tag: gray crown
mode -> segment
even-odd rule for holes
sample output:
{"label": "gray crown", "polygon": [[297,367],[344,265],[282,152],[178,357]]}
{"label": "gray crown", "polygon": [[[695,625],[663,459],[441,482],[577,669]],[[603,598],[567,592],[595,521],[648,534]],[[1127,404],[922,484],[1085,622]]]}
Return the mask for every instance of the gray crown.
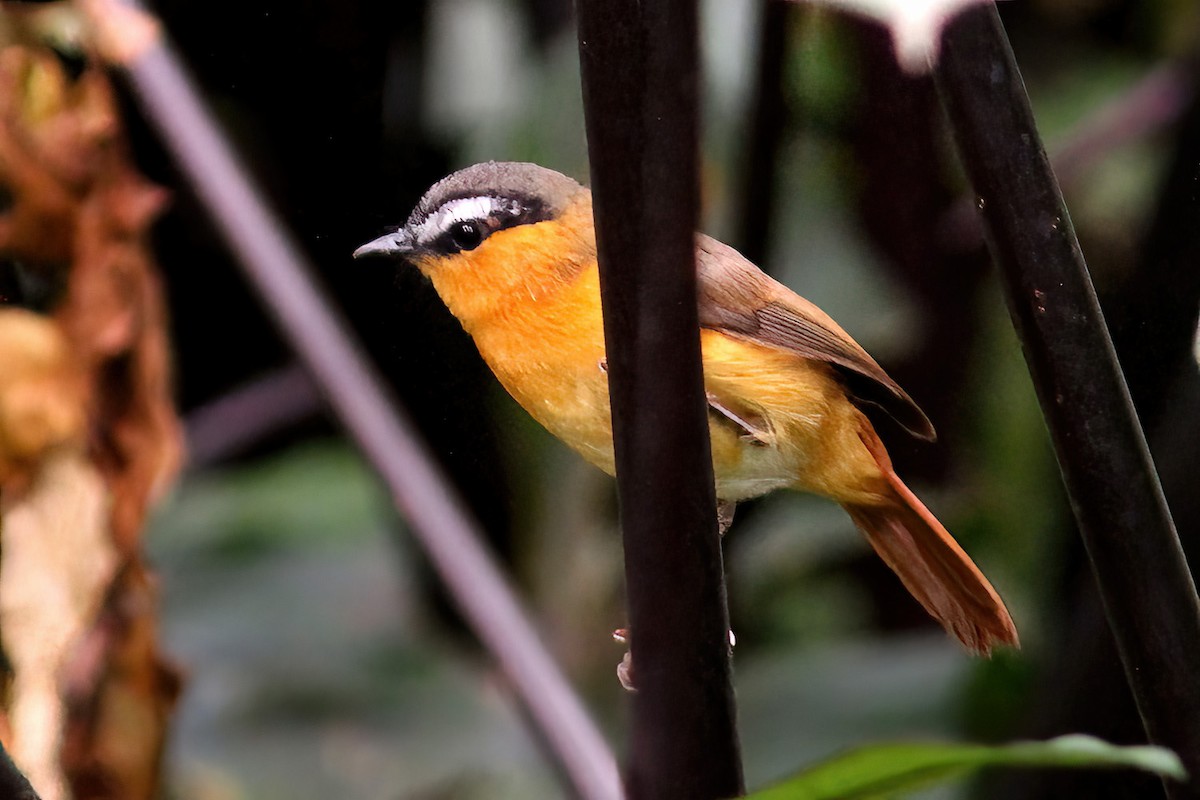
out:
{"label": "gray crown", "polygon": [[553,218],[562,212],[572,199],[583,187],[576,181],[560,173],[532,163],[490,161],[471,166],[455,172],[433,185],[425,194],[408,219],[406,227],[412,228],[418,225],[446,203],[456,199],[472,197],[493,197],[519,201],[528,208],[538,210],[542,219]]}

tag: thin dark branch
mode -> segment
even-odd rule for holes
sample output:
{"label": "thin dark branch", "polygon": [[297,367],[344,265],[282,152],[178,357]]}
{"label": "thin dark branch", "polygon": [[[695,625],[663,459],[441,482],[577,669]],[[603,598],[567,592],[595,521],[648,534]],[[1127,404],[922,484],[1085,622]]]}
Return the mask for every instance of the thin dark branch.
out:
{"label": "thin dark branch", "polygon": [[[1200,603],[1064,202],[1040,141],[1018,69],[994,5],[963,12],[947,29],[936,76],[966,168],[983,211],[991,251],[1003,273],[1008,298],[1081,534],[1090,558],[1125,670],[1151,741],[1175,749],[1193,776],[1200,775],[1200,650]],[[1168,784],[1171,798],[1200,797],[1194,782],[1188,785]]]}
{"label": "thin dark branch", "polygon": [[[607,800],[621,796],[617,768],[604,740],[544,647],[462,505],[345,330],[346,326],[313,285],[311,268],[253,186],[211,118],[179,62],[161,39],[132,42],[133,48],[108,53],[125,70],[144,111],[175,156],[181,168],[294,349],[369,462],[374,466],[473,630],[493,654],[581,796]],[[121,41],[132,26],[107,3],[90,4],[102,42]]]}
{"label": "thin dark branch", "polygon": [[740,216],[735,245],[754,264],[766,265],[776,209],[779,152],[789,115],[784,88],[784,75],[791,22],[801,10],[795,3],[778,0],[760,0],[757,65],[740,208]]}
{"label": "thin dark branch", "polygon": [[722,556],[717,533],[712,469],[700,358],[693,235],[698,217],[697,16],[695,0],[583,0],[579,5],[579,41],[596,222],[625,557],[635,694],[626,787],[633,798],[718,798],[740,794],[743,788],[732,688]]}
{"label": "thin dark branch", "polygon": [[[916,306],[921,334],[903,357],[886,360],[883,365],[917,400],[944,433],[955,436],[952,426],[967,416],[970,392],[966,389],[975,361],[979,331],[978,296],[986,275],[987,258],[982,245],[965,253],[950,253],[940,246],[937,234],[946,211],[959,192],[947,186],[944,118],[931,75],[912,74],[899,65],[890,31],[873,21],[848,16],[841,26],[854,43],[862,78],[858,105],[848,142],[853,147],[860,186],[854,193],[861,224],[892,278],[899,281]],[[943,481],[952,467],[953,447],[904,447],[893,453],[902,474]],[[880,621],[895,624],[926,624],[930,619],[916,603],[877,598],[876,607],[884,611]],[[900,583],[872,582],[873,590],[906,593]]]}

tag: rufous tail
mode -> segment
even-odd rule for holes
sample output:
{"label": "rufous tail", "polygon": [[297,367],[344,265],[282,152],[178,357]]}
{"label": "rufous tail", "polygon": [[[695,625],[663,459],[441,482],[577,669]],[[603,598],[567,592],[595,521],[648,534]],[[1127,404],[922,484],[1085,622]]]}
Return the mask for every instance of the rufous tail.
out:
{"label": "rufous tail", "polygon": [[846,509],[876,552],[898,576],[917,601],[970,651],[988,656],[995,645],[1019,647],[1018,633],[1004,603],[986,578],[942,525],[898,477],[882,444],[868,424],[859,434],[881,469],[892,495],[883,505],[845,505]]}

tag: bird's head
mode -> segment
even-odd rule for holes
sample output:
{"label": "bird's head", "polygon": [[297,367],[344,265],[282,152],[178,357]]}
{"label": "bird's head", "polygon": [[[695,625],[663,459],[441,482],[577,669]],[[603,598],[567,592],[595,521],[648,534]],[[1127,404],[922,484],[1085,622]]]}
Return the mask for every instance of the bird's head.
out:
{"label": "bird's head", "polygon": [[432,280],[443,301],[469,328],[473,317],[504,303],[514,293],[537,295],[570,278],[596,257],[589,191],[571,178],[531,163],[487,162],[457,171],[430,187],[402,227],[356,249],[354,257],[383,257],[411,262]]}

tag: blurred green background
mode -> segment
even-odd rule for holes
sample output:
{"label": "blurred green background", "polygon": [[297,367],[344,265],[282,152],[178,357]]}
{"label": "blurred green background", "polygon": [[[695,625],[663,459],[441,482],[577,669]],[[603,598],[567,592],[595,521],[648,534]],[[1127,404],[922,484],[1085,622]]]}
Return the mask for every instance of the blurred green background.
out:
{"label": "blurred green background", "polygon": [[[880,425],[900,471],[998,586],[1019,624],[1024,650],[973,660],[931,624],[832,503],[783,494],[744,507],[726,543],[740,724],[748,783],[754,788],[845,747],[891,737],[993,740],[1088,730],[1125,742],[1139,736],[1098,611],[1031,386],[929,80],[897,73],[885,33],[865,21],[798,4],[771,11],[786,52],[778,83],[763,95],[780,110],[774,181],[747,189],[748,155],[762,142],[752,124],[764,3],[704,2],[704,230],[756,253],[771,272],[832,315],[924,405],[942,436],[935,446],[909,441],[896,426]],[[275,427],[270,404],[224,418],[211,403],[291,362],[166,158],[134,117],[134,148],[147,173],[179,194],[157,237],[174,319],[180,394],[200,459],[158,511],[146,541],[164,592],[163,637],[189,675],[168,760],[172,795],[184,798],[537,798],[563,793],[490,664],[457,621],[379,485],[332,424],[300,398],[297,419]],[[619,749],[626,705],[614,671],[623,651],[609,635],[624,624],[614,485],[536,427],[490,378],[464,334],[418,275],[350,261],[351,250],[403,219],[425,188],[445,172],[481,160],[532,160],[585,180],[587,165],[571,4],[562,0],[427,0],[404,3],[161,0],[157,7],[254,171],[321,267],[322,277],[493,538],[554,651]],[[1017,0],[1001,8],[1044,136],[1053,154],[1072,142],[1080,159],[1062,174],[1068,205],[1111,319],[1135,332],[1157,319],[1159,294],[1194,313],[1190,282],[1155,266],[1182,250],[1153,243],[1196,234],[1170,217],[1173,170],[1192,141],[1190,66],[1200,15],[1191,0]],[[1190,339],[1127,339],[1138,349],[1134,392],[1153,436],[1187,397],[1174,375],[1195,373]],[[1015,789],[998,777],[926,793],[926,797],[1142,796],[1153,780],[1109,776],[1068,789],[1041,775]],[[1079,134],[1103,129],[1096,115],[1111,104],[1148,130],[1089,143]],[[767,239],[747,240],[746,206],[771,209]],[[247,421],[264,435],[214,444],[212,431]],[[1181,475],[1199,450],[1178,446],[1171,457]],[[1134,93],[1154,73],[1163,83],[1149,101]]]}

